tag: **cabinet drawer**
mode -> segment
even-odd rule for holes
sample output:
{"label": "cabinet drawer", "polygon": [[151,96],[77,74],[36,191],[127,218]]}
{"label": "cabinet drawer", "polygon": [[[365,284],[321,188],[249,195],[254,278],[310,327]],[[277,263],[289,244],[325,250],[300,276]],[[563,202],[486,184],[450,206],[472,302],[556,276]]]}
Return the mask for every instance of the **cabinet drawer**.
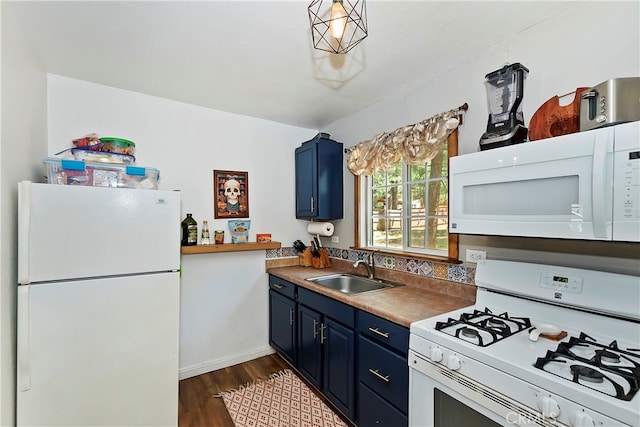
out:
{"label": "cabinet drawer", "polygon": [[358,402],[359,414],[358,423],[359,427],[375,427],[379,426],[398,427],[403,427],[408,425],[408,421],[407,416],[394,407],[375,393],[365,385],[361,383],[359,385],[359,395]]}
{"label": "cabinet drawer", "polygon": [[403,412],[407,413],[409,383],[408,385],[409,370],[407,358],[396,353],[360,335],[358,341],[359,361],[358,365],[359,381],[367,385],[382,397],[390,402]]}
{"label": "cabinet drawer", "polygon": [[406,355],[408,351],[409,343],[409,329],[392,322],[363,311],[358,311],[357,318],[358,329],[360,333],[365,335],[377,342],[383,343],[401,352]]}
{"label": "cabinet drawer", "polygon": [[269,287],[275,291],[292,299],[295,299],[295,295],[296,285],[293,284],[287,281],[273,275],[269,275]]}
{"label": "cabinet drawer", "polygon": [[298,290],[298,302],[308,306],[339,322],[352,329],[355,327],[355,309],[352,307],[333,299],[301,287]]}

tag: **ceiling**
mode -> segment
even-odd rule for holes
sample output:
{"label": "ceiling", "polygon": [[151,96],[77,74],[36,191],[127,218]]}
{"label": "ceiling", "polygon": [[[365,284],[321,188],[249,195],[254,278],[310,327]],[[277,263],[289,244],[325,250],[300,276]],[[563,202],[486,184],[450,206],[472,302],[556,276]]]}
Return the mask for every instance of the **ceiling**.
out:
{"label": "ceiling", "polygon": [[366,1],[369,36],[346,55],[333,55],[313,49],[307,11],[309,1],[116,1],[106,2],[84,1],[12,1],[2,0],[2,14],[16,19],[41,61],[46,72],[210,108],[318,130],[343,117],[380,101],[393,93],[428,80],[459,66],[489,47],[538,23],[557,16],[571,7],[579,7],[579,2],[471,1]]}

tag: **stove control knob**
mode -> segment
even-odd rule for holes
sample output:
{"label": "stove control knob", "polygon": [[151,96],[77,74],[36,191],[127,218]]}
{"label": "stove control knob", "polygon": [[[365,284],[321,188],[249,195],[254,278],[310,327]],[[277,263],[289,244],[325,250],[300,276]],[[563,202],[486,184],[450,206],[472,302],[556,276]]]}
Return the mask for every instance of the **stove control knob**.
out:
{"label": "stove control knob", "polygon": [[447,359],[447,367],[452,370],[459,370],[461,367],[461,362],[460,358],[456,355],[450,355]]}
{"label": "stove control knob", "polygon": [[439,362],[443,360],[443,354],[442,350],[438,347],[432,347],[430,351],[429,358],[434,362]]}
{"label": "stove control knob", "polygon": [[558,404],[552,397],[548,396],[544,396],[538,400],[538,406],[542,413],[543,417],[554,418],[558,416],[560,412],[560,408]]}
{"label": "stove control knob", "polygon": [[572,427],[595,427],[595,422],[591,416],[583,411],[576,411],[571,414],[569,422]]}

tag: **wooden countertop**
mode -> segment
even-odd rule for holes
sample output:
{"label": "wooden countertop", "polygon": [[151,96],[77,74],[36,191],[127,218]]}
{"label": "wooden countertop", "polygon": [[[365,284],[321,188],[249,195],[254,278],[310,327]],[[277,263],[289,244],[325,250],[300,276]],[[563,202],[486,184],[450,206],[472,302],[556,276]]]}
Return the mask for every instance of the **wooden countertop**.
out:
{"label": "wooden countertop", "polygon": [[308,267],[296,266],[269,268],[267,272],[297,285],[327,296],[401,325],[407,327],[413,322],[472,305],[475,301],[476,286],[469,285],[378,268],[377,277],[396,283],[400,283],[405,285],[388,289],[351,296],[327,288],[304,279],[338,273],[353,273],[350,263],[335,262],[332,258],[332,268],[316,269]]}

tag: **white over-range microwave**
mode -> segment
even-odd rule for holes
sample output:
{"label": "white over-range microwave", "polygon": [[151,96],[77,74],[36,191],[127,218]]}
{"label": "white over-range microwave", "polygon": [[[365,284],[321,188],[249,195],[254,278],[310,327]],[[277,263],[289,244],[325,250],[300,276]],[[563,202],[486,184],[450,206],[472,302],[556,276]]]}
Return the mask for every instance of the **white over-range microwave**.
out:
{"label": "white over-range microwave", "polygon": [[450,229],[451,233],[636,242],[640,242],[640,121],[623,124],[454,157],[450,162]]}

